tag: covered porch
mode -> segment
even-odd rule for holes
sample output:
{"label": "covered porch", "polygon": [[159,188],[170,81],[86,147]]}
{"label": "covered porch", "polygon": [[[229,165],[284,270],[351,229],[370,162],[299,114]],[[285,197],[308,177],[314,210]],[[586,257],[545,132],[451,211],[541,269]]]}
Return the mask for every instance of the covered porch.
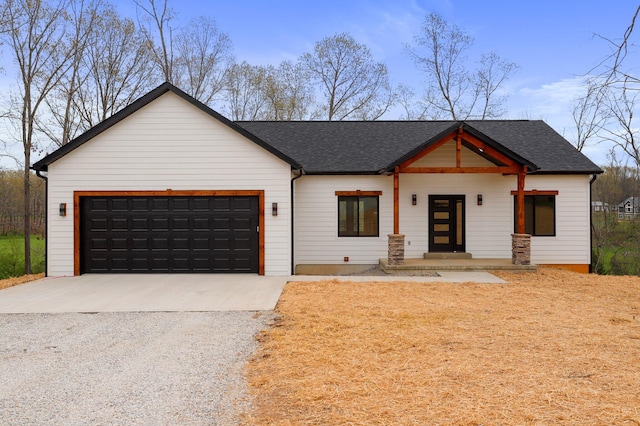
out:
{"label": "covered porch", "polygon": [[[501,269],[522,270],[535,270],[535,266],[531,264],[531,235],[525,233],[525,181],[528,170],[536,170],[536,166],[464,124],[456,129],[449,131],[397,162],[393,167],[393,233],[388,235],[388,257],[380,261],[381,267],[388,272],[396,270],[497,270]],[[428,252],[416,258],[415,251],[405,258],[405,230],[413,225],[404,219],[411,214],[400,209],[410,209],[404,199],[408,195],[402,185],[410,185],[413,192],[421,192],[415,183],[418,176],[429,176],[430,180],[449,181],[459,180],[455,176],[469,178],[476,176],[503,176],[512,186],[507,190],[504,186],[500,191],[504,209],[509,204],[504,204],[505,199],[515,196],[513,232],[507,230],[504,222],[493,230],[503,238],[511,237],[511,257],[473,259],[471,252],[467,252],[468,246],[466,231],[470,206],[483,206],[482,192],[473,197],[461,195],[467,192],[464,185],[452,190],[450,185],[443,185],[434,190],[432,184],[429,192],[420,194],[421,202],[428,204]],[[412,193],[411,205],[415,207],[418,203],[418,194]]]}

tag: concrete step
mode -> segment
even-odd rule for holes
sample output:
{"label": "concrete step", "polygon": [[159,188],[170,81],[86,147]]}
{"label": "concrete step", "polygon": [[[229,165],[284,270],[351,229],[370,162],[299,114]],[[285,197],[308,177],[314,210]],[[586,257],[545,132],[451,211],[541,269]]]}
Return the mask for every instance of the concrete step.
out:
{"label": "concrete step", "polygon": [[432,252],[430,253],[424,253],[423,256],[424,259],[472,259],[472,253],[460,252]]}
{"label": "concrete step", "polygon": [[510,259],[409,259],[405,259],[404,263],[400,265],[389,265],[387,259],[383,258],[379,260],[380,266],[383,271],[390,274],[397,271],[407,272],[412,271],[487,271],[498,270],[521,271],[537,271],[537,265],[513,265]]}

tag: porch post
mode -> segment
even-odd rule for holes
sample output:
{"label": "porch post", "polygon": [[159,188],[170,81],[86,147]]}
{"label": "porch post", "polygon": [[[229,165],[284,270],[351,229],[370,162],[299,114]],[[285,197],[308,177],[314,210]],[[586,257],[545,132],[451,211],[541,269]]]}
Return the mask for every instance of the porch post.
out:
{"label": "porch post", "polygon": [[404,240],[405,236],[399,233],[399,167],[394,168],[394,217],[393,234],[388,234],[388,265],[399,265],[404,263]]}
{"label": "porch post", "polygon": [[399,234],[399,167],[395,167],[394,172],[394,179],[393,183],[394,191],[394,217],[393,234]]}
{"label": "porch post", "polygon": [[530,251],[531,235],[525,233],[524,202],[524,197],[525,179],[527,170],[526,166],[522,166],[520,172],[518,173],[517,196],[517,220],[516,233],[512,234],[512,263],[515,265],[530,265]]}
{"label": "porch post", "polygon": [[516,230],[518,234],[524,234],[525,232],[524,204],[524,193],[526,170],[527,172],[526,166],[522,166],[522,170],[518,173],[517,194],[517,225]]}

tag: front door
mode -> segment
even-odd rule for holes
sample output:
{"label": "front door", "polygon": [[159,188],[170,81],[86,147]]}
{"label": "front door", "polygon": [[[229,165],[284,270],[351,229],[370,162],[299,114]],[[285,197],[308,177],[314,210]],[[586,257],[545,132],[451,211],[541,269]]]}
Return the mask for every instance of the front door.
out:
{"label": "front door", "polygon": [[465,208],[464,203],[465,199],[465,195],[429,195],[429,252],[465,252],[465,225],[464,216]]}

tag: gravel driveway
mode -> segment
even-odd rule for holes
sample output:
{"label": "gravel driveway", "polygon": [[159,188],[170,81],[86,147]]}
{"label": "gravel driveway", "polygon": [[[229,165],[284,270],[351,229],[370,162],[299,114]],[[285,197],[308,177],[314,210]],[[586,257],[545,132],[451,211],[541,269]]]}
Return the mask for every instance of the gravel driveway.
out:
{"label": "gravel driveway", "polygon": [[0,425],[68,424],[217,425],[232,425],[237,423],[238,415],[250,406],[244,376],[244,365],[257,346],[255,335],[271,323],[273,312],[179,312],[68,314],[0,314]]}

